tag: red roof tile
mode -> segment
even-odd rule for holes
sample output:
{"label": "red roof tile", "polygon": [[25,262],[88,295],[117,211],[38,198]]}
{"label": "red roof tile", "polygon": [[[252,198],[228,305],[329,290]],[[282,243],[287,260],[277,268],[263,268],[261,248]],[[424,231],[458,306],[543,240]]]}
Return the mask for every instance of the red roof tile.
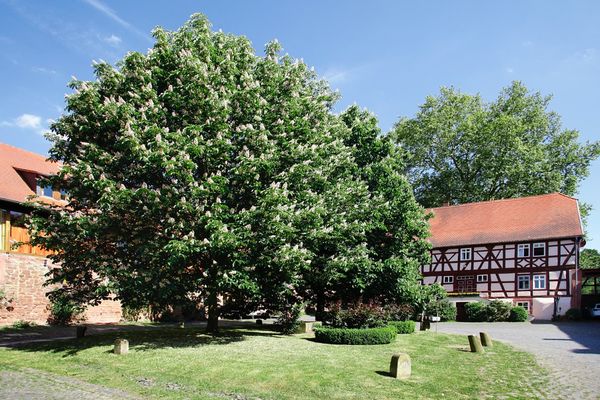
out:
{"label": "red roof tile", "polygon": [[446,247],[464,245],[510,242],[567,237],[577,237],[583,235],[577,200],[571,197],[558,193],[527,197],[480,202],[434,208],[429,209],[435,216],[429,221],[432,235],[430,239],[434,247]]}
{"label": "red roof tile", "polygon": [[59,168],[59,164],[50,162],[44,156],[5,144],[0,143],[0,199],[20,203],[28,200],[28,196],[36,194],[34,190],[28,185],[23,176],[18,171],[40,175],[49,175],[57,173]]}

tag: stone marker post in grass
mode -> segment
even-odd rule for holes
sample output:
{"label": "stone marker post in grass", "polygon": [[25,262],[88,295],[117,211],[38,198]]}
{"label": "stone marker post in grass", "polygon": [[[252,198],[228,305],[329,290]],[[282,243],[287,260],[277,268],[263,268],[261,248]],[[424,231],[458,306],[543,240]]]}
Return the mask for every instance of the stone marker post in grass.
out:
{"label": "stone marker post in grass", "polygon": [[314,327],[323,325],[322,324],[322,322],[318,321],[301,321],[296,331],[296,333],[312,333]]}
{"label": "stone marker post in grass", "polygon": [[480,332],[480,334],[481,344],[486,347],[492,347],[493,345],[493,343],[490,335],[486,332]]}
{"label": "stone marker post in grass", "polygon": [[392,356],[390,364],[390,370],[389,374],[394,378],[399,379],[408,379],[411,375],[411,360],[409,355],[405,353],[397,353]]}
{"label": "stone marker post in grass", "polygon": [[263,320],[262,319],[258,319],[255,321],[257,325],[261,325],[263,324]]}
{"label": "stone marker post in grass", "polygon": [[129,349],[129,345],[128,340],[124,339],[116,339],[114,343],[114,348],[113,350],[114,354],[122,355],[127,354]]}
{"label": "stone marker post in grass", "polygon": [[483,353],[484,351],[480,341],[479,338],[473,335],[468,335],[468,338],[471,352],[479,353]]}
{"label": "stone marker post in grass", "polygon": [[77,326],[76,329],[76,338],[83,338],[85,335],[87,328],[86,326]]}

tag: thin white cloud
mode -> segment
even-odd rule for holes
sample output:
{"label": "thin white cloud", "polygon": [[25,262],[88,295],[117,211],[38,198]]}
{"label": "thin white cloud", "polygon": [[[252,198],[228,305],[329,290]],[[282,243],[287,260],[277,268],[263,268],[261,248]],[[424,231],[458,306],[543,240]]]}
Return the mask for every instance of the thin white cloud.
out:
{"label": "thin white cloud", "polygon": [[113,10],[105,4],[99,0],[84,0],[87,4],[99,11],[106,16],[125,28],[131,32],[151,42],[151,38],[145,33],[141,31],[134,26],[130,23],[122,18]]}
{"label": "thin white cloud", "polygon": [[36,115],[30,114],[25,113],[15,119],[15,125],[20,128],[40,129],[41,124],[41,117]]}
{"label": "thin white cloud", "polygon": [[327,80],[331,84],[338,84],[342,83],[346,81],[350,78],[351,74],[351,70],[346,70],[335,68],[329,68],[323,75],[323,79]]}
{"label": "thin white cloud", "polygon": [[118,47],[122,41],[122,40],[120,37],[113,34],[112,34],[109,36],[104,38],[103,40],[110,45],[114,47]]}
{"label": "thin white cloud", "polygon": [[56,75],[57,73],[57,71],[55,70],[43,67],[32,67],[32,71],[45,74],[52,75]]}
{"label": "thin white cloud", "polygon": [[505,70],[506,72],[510,74],[514,73],[514,69],[511,67],[507,67]]}

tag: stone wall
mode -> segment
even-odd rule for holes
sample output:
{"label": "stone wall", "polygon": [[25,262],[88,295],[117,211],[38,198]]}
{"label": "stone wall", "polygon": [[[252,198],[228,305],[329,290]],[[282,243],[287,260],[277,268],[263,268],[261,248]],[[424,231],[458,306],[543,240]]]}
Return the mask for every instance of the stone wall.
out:
{"label": "stone wall", "polygon": [[[20,320],[30,321],[42,324],[46,323],[49,313],[48,307],[49,302],[45,294],[51,289],[42,285],[46,280],[45,275],[52,265],[50,260],[39,256],[16,254],[0,253],[0,291],[4,292],[6,299],[0,301],[0,325],[10,324]],[[121,318],[121,308],[118,301],[103,301],[99,306],[90,307],[85,311],[86,323],[99,323],[118,322]]]}

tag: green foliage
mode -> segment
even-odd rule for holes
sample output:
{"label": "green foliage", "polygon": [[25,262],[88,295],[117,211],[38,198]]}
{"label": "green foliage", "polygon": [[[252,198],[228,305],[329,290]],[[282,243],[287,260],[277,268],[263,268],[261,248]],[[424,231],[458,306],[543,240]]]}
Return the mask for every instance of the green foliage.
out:
{"label": "green foliage", "polygon": [[487,316],[487,320],[491,322],[508,321],[510,316],[510,313],[512,308],[512,304],[508,302],[499,300],[493,300],[488,303],[486,309]]}
{"label": "green foliage", "polygon": [[428,96],[415,117],[411,119],[402,118],[396,125],[392,134],[405,153],[405,167],[418,199],[425,206],[439,206],[444,203],[459,204],[477,201],[559,192],[572,196],[576,194],[579,183],[588,175],[590,163],[600,155],[600,143],[579,143],[579,131],[562,129],[560,115],[548,110],[551,97],[529,92],[521,82],[513,82],[511,86],[504,89],[495,101],[486,104],[479,95],[468,95],[451,88],[442,88],[438,97]]}
{"label": "green foliage", "polygon": [[465,310],[468,321],[478,322],[482,322],[486,321],[491,322],[497,322],[508,321],[511,315],[512,306],[511,303],[499,300],[493,300],[487,303],[482,301],[476,302],[470,302],[465,305]]}
{"label": "green foliage", "polygon": [[122,318],[124,321],[133,322],[139,321],[145,319],[150,319],[152,313],[150,307],[132,307],[125,305],[122,308]]}
{"label": "green foliage", "polygon": [[23,320],[18,320],[12,324],[12,328],[17,329],[25,329],[37,326],[37,325],[35,322]]}
{"label": "green foliage", "polygon": [[529,315],[528,314],[527,310],[520,306],[515,306],[511,308],[510,312],[509,321],[514,322],[523,322],[527,321]]}
{"label": "green foliage", "polygon": [[75,301],[63,295],[55,295],[50,297],[50,314],[48,318],[48,324],[52,325],[67,326],[82,320],[82,315],[85,309],[85,308]]}
{"label": "green foliage", "polygon": [[389,321],[403,321],[411,319],[415,313],[415,309],[412,305],[408,304],[391,304],[383,307],[384,311],[386,315],[386,319]]}
{"label": "green foliage", "polygon": [[581,320],[583,316],[581,310],[576,308],[572,308],[568,310],[567,310],[565,314],[565,319],[575,321]]}
{"label": "green foliage", "polygon": [[323,326],[314,328],[315,336],[315,340],[318,342],[334,344],[363,345],[388,344],[395,340],[397,333],[395,326],[390,326],[362,329],[327,327]]}
{"label": "green foliage", "polygon": [[580,257],[579,261],[581,269],[587,269],[600,268],[600,252],[595,249],[589,249],[585,248],[580,253]]}
{"label": "green foliage", "polygon": [[344,310],[338,304],[331,307],[324,322],[329,325],[334,327],[357,328],[368,328],[385,326],[389,318],[388,313],[383,307],[375,303],[358,303],[347,306]]}
{"label": "green foliage", "polygon": [[407,334],[414,333],[415,331],[416,325],[415,321],[408,320],[406,321],[392,321],[388,322],[388,326],[393,326],[396,330],[398,334]]}
{"label": "green foliage", "polygon": [[488,317],[487,310],[487,306],[485,302],[480,301],[478,302],[469,302],[465,304],[465,310],[466,316],[468,321],[476,322],[480,322],[487,321]]}
{"label": "green foliage", "polygon": [[322,307],[329,296],[345,299],[383,297],[395,300],[412,297],[418,284],[419,268],[427,253],[427,225],[422,208],[415,201],[409,182],[397,167],[400,160],[387,139],[381,138],[373,115],[353,108],[339,116],[331,111],[338,96],[305,63],[280,54],[281,48],[275,41],[267,45],[264,56],[257,56],[247,38],[213,31],[205,16],[196,15],[174,33],[159,28],[154,31],[155,44],[148,53],[129,52],[115,67],[103,62],[95,65],[96,81],[72,80],[73,93],[67,96],[67,113],[52,125],[50,158],[65,165],[48,183],[69,191],[68,207],[41,212],[31,220],[31,243],[53,251],[51,258],[62,267],[56,270],[48,283],[66,283],[65,291],[79,302],[93,304],[115,293],[125,306],[164,309],[190,301],[208,305],[211,330],[218,319],[218,297],[254,298],[265,308],[283,312],[292,304],[310,300]]}
{"label": "green foliage", "polygon": [[456,312],[457,314],[456,306],[447,299],[439,299],[428,306],[427,310],[427,314],[433,316],[439,316],[442,321],[452,321],[456,320]]}
{"label": "green foliage", "polygon": [[287,335],[295,333],[300,324],[299,318],[301,314],[303,308],[301,304],[294,304],[287,309],[283,310],[279,316],[276,322],[277,329],[282,333]]}

